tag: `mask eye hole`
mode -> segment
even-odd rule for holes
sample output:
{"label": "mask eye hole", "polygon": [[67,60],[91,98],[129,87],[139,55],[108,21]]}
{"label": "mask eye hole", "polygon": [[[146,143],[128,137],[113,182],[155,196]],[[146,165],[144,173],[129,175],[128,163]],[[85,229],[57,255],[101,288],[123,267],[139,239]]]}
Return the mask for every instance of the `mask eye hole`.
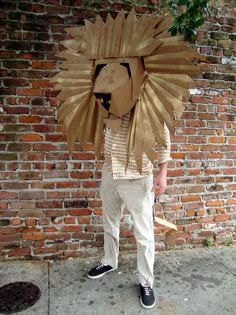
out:
{"label": "mask eye hole", "polygon": [[96,79],[102,69],[103,68],[107,65],[105,64],[99,64],[96,66],[95,73],[95,77]]}
{"label": "mask eye hole", "polygon": [[131,73],[129,65],[129,63],[121,63],[119,64],[123,66],[127,69],[129,77],[130,78],[131,77]]}
{"label": "mask eye hole", "polygon": [[102,106],[108,111],[109,111],[110,107],[111,94],[109,93],[94,93],[94,94],[96,98],[96,99],[100,99],[101,101]]}

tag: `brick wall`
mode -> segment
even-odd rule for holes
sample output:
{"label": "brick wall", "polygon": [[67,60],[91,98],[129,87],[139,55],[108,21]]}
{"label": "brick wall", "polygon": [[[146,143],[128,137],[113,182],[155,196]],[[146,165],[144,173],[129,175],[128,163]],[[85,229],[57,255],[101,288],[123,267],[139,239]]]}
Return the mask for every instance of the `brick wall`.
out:
{"label": "brick wall", "polygon": [[[2,259],[25,259],[56,258],[97,255],[102,252],[103,241],[101,212],[102,212],[98,189],[100,181],[102,161],[96,161],[92,148],[88,147],[88,152],[82,152],[78,143],[72,158],[68,155],[66,143],[56,119],[57,104],[49,80],[58,70],[58,60],[54,55],[62,48],[59,42],[65,38],[64,27],[82,24],[84,18],[94,18],[99,11],[104,17],[108,11],[115,12],[123,7],[118,1],[100,1],[99,5],[93,6],[94,1],[71,0],[11,1],[1,0],[0,60],[1,64],[0,109],[0,235],[0,251]],[[195,48],[202,53],[201,67],[204,75],[196,78],[197,86],[191,93],[191,99],[181,120],[176,123],[175,136],[172,140],[172,161],[169,167],[167,193],[158,200],[155,207],[155,214],[178,224],[177,248],[201,246],[204,238],[210,238],[218,244],[235,240],[236,198],[236,131],[235,112],[236,104],[234,92],[235,87],[234,72],[236,60],[233,56],[236,28],[233,16],[233,0],[217,1],[211,17],[198,32]],[[135,240],[127,217],[121,228],[121,252],[135,250]],[[157,249],[161,250],[165,249],[165,230],[157,224],[155,228]],[[142,5],[136,9],[141,13],[146,11],[145,1],[141,1]]]}

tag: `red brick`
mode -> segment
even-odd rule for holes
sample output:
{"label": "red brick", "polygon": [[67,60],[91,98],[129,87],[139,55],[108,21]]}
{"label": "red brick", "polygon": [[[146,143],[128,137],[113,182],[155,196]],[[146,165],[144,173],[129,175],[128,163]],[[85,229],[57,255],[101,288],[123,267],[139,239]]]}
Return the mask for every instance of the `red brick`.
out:
{"label": "red brick", "polygon": [[64,220],[65,224],[76,224],[76,221],[74,217],[66,217]]}
{"label": "red brick", "polygon": [[228,205],[236,205],[236,199],[228,199],[226,203]]}
{"label": "red brick", "polygon": [[50,221],[48,218],[39,218],[38,223],[40,225],[49,225]]}
{"label": "red brick", "polygon": [[187,217],[193,217],[195,215],[195,211],[193,210],[187,210],[186,213]]}
{"label": "red brick", "polygon": [[60,241],[62,240],[67,241],[71,239],[71,235],[67,233],[47,233],[47,239],[49,240]]}
{"label": "red brick", "polygon": [[25,240],[44,240],[46,239],[46,235],[43,233],[37,233],[31,232],[33,233],[27,232],[29,233],[24,233],[22,234],[22,238]]}
{"label": "red brick", "polygon": [[75,216],[84,216],[89,215],[93,212],[89,209],[85,209],[81,208],[82,209],[73,209],[69,211],[70,215]]}
{"label": "red brick", "polygon": [[196,211],[196,215],[198,216],[202,216],[206,215],[206,213],[205,209],[200,209]]}
{"label": "red brick", "polygon": [[230,220],[230,215],[223,214],[225,215],[219,215],[214,218],[215,223],[216,222],[220,222]]}
{"label": "red brick", "polygon": [[43,142],[43,137],[39,135],[35,134],[30,134],[26,135],[20,136],[20,141],[25,142]]}
{"label": "red brick", "polygon": [[42,255],[53,254],[57,253],[58,249],[57,247],[52,247],[48,248],[40,248],[34,249],[34,254],[37,255]]}
{"label": "red brick", "polygon": [[216,207],[223,206],[224,205],[224,201],[218,200],[214,200],[210,201],[207,201],[206,204],[207,207],[212,206]]}
{"label": "red brick", "polygon": [[185,202],[189,202],[200,201],[201,199],[201,197],[197,195],[190,195],[188,196],[183,196],[181,197],[181,201],[187,203]]}
{"label": "red brick", "polygon": [[12,227],[0,227],[0,235],[9,235],[14,234],[16,233],[16,229]]}
{"label": "red brick", "polygon": [[20,234],[18,233],[14,234],[6,235],[1,235],[0,233],[0,243],[12,242],[20,240]]}
{"label": "red brick", "polygon": [[25,201],[27,202],[22,201],[20,202],[12,202],[11,207],[12,210],[25,209],[34,209],[35,207],[36,202],[34,201]]}
{"label": "red brick", "polygon": [[88,217],[79,217],[79,224],[89,224],[90,220],[90,218]]}
{"label": "red brick", "polygon": [[20,117],[19,118],[19,122],[22,123],[28,123],[30,124],[35,123],[39,123],[41,122],[43,118],[38,116],[22,116]]}
{"label": "red brick", "polygon": [[9,257],[15,257],[13,256],[17,257],[24,256],[22,257],[29,256],[31,253],[31,249],[29,248],[19,248],[11,250],[8,254]]}
{"label": "red brick", "polygon": [[97,181],[91,182],[93,181],[89,182],[90,181],[84,181],[82,184],[82,186],[85,188],[89,188],[87,189],[92,188],[99,188],[99,183],[101,183]]}
{"label": "red brick", "polygon": [[45,212],[44,210],[45,216],[46,217],[59,217],[64,216],[68,213],[64,210],[46,210]]}
{"label": "red brick", "polygon": [[28,226],[36,226],[37,222],[37,220],[33,218],[28,218],[25,220],[25,224]]}
{"label": "red brick", "polygon": [[198,237],[203,237],[204,238],[209,237],[213,238],[214,236],[214,232],[212,231],[203,231],[198,233]]}
{"label": "red brick", "polygon": [[0,202],[0,210],[4,210],[8,209],[8,203],[6,202]]}
{"label": "red brick", "polygon": [[44,227],[43,230],[45,233],[57,232],[57,229],[54,227]]}
{"label": "red brick", "polygon": [[219,104],[230,105],[230,100],[226,98],[218,97],[213,97],[212,102],[214,104]]}
{"label": "red brick", "polygon": [[17,226],[22,224],[22,219],[20,218],[14,218],[11,220],[11,224],[14,226]]}
{"label": "red brick", "polygon": [[224,137],[209,137],[208,142],[211,143],[225,143],[226,142],[226,138]]}
{"label": "red brick", "polygon": [[40,218],[44,216],[43,213],[43,211],[39,210],[22,210],[20,211],[19,212],[19,217],[24,218]]}
{"label": "red brick", "polygon": [[0,190],[0,200],[11,200],[18,199],[18,193],[12,192],[3,192],[5,191],[1,192]]}
{"label": "red brick", "polygon": [[93,177],[93,173],[90,171],[80,171],[76,172],[71,172],[71,176],[72,178],[81,179],[86,179],[91,178]]}
{"label": "red brick", "polygon": [[201,224],[196,224],[198,223],[194,224],[190,224],[185,226],[184,230],[185,232],[189,232],[199,230],[201,230],[201,226],[202,228]]}
{"label": "red brick", "polygon": [[37,62],[35,61],[33,62],[32,63],[32,69],[41,69],[46,70],[44,69],[50,70],[55,69],[56,65],[55,63],[46,61],[41,62],[41,61],[39,62],[38,60]]}
{"label": "red brick", "polygon": [[20,96],[42,96],[43,92],[43,90],[37,88],[33,89],[31,88],[29,89],[25,88],[23,89],[23,88],[18,90],[20,91],[18,92]]}

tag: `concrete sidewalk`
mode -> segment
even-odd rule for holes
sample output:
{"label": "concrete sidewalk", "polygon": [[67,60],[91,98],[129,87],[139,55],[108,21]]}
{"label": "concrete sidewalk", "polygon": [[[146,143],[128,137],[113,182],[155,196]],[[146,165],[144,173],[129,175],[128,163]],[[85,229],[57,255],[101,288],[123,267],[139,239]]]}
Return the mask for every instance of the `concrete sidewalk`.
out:
{"label": "concrete sidewalk", "polygon": [[139,314],[172,315],[221,315],[236,314],[236,247],[215,247],[208,249],[203,248],[190,250],[161,252],[156,255],[155,274],[155,291],[157,299],[156,306],[150,310],[145,310],[140,306],[138,280],[136,266],[136,257],[133,255],[121,257],[119,269],[97,280],[88,279],[86,273],[98,260],[91,259],[87,260],[79,259],[51,262],[0,262],[0,286],[10,282],[21,281],[28,281],[37,285],[41,290],[42,296],[36,304],[24,311],[13,314],[30,315],[116,315],[120,314],[135,315]]}

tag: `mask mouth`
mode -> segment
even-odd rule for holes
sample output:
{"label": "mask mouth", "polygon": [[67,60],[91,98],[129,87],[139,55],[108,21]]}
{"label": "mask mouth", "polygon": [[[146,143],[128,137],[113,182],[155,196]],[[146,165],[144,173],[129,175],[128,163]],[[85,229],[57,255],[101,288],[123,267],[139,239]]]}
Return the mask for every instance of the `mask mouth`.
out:
{"label": "mask mouth", "polygon": [[95,96],[98,101],[100,101],[101,105],[105,108],[105,110],[109,112],[109,111],[111,104],[110,105],[111,97],[111,93],[94,93]]}

